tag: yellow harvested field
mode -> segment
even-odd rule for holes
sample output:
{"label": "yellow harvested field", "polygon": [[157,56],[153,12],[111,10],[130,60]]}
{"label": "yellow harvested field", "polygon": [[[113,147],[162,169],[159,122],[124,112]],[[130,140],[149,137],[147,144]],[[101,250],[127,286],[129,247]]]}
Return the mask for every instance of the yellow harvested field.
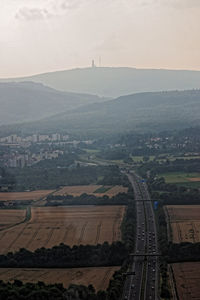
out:
{"label": "yellow harvested field", "polygon": [[[98,197],[102,197],[105,195],[112,197],[118,194],[119,193],[126,193],[128,192],[128,188],[127,187],[119,186],[114,186],[106,187],[99,185],[88,185],[86,186],[68,186],[64,187],[60,190],[54,193],[54,195],[68,195],[79,196],[84,193],[88,194],[92,194]],[[97,191],[102,188],[108,189],[106,191],[101,193],[95,192],[96,191]]]}
{"label": "yellow harvested field", "polygon": [[199,285],[200,279],[200,262],[186,262],[182,263],[176,263],[171,265],[173,272],[176,284],[176,287],[178,294],[179,299],[183,300],[200,299],[200,283]]}
{"label": "yellow harvested field", "polygon": [[54,193],[54,195],[71,195],[78,196],[84,193],[91,194],[93,194],[97,189],[101,187],[100,185],[88,185],[84,186],[66,186],[64,187],[60,190]]}
{"label": "yellow harvested field", "polygon": [[53,192],[53,190],[35,190],[37,191],[23,192],[0,192],[0,201],[5,201],[26,200],[38,200],[42,198],[47,196],[49,194]]}
{"label": "yellow harvested field", "polygon": [[173,205],[169,206],[166,206],[166,210],[169,217],[170,225],[172,233],[173,241],[174,243],[189,242],[193,243],[200,242],[200,205]]}
{"label": "yellow harvested field", "polygon": [[7,228],[14,225],[15,224],[22,222],[25,218],[26,214],[26,210],[12,209],[1,209],[0,212],[0,230],[3,229]]}
{"label": "yellow harvested field", "polygon": [[106,192],[104,194],[112,197],[113,196],[117,195],[119,193],[126,193],[128,192],[128,188],[127,187],[119,186],[113,186],[115,187],[111,187],[111,189],[110,189]]}
{"label": "yellow harvested field", "polygon": [[93,267],[88,268],[83,268],[61,269],[31,269],[21,268],[23,269],[10,268],[0,269],[0,280],[4,280],[6,282],[10,281],[11,282],[16,279],[25,282],[31,282],[36,283],[34,282],[42,281],[48,284],[61,283],[67,288],[70,284],[87,285],[92,284],[96,290],[106,290],[108,286],[109,282],[115,271],[119,270],[120,267]]}
{"label": "yellow harvested field", "polygon": [[33,251],[38,248],[44,247],[49,248],[62,243],[72,246],[75,245],[97,244],[106,241],[110,243],[121,239],[121,232],[120,227],[125,211],[125,206],[67,206],[63,207],[32,207],[31,212],[32,212],[30,221],[2,231],[0,231],[0,253],[6,253],[10,251],[16,251],[23,248]]}
{"label": "yellow harvested field", "polygon": [[195,182],[199,182],[200,181],[200,177],[195,177],[197,178],[193,177],[195,178],[186,178],[190,181]]}

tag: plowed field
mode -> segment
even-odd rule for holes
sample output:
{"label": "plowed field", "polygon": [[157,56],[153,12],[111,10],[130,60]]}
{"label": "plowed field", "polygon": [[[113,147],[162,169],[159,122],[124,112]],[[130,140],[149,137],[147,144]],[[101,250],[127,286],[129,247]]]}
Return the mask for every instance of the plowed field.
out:
{"label": "plowed field", "polygon": [[200,262],[187,262],[183,263],[176,263],[171,265],[175,279],[177,291],[178,293],[179,299],[183,300],[200,299]]}
{"label": "plowed field", "polygon": [[121,232],[120,228],[125,210],[125,206],[78,206],[74,207],[68,206],[70,207],[33,207],[31,211],[31,217],[30,221],[2,231],[0,231],[0,253],[6,253],[10,251],[16,251],[21,248],[25,248],[34,251],[35,249],[43,247],[50,248],[61,243],[64,243],[70,246],[84,244],[95,244],[102,243],[105,241],[112,242],[121,239]]}
{"label": "plowed field", "polygon": [[46,284],[63,283],[64,287],[68,287],[71,283],[80,285],[82,284],[87,286],[92,283],[96,290],[104,290],[108,287],[109,281],[113,275],[115,271],[119,270],[119,267],[99,267],[97,268],[89,268],[57,269],[14,269],[16,268],[8,269],[0,269],[0,280],[8,281],[12,281],[16,279],[20,280],[24,282],[35,282],[42,281],[46,283]]}
{"label": "plowed field", "polygon": [[172,234],[174,243],[187,242],[191,242],[193,243],[200,242],[200,205],[186,205],[188,206],[180,205],[174,205],[170,206],[166,206],[166,209],[169,217]]}

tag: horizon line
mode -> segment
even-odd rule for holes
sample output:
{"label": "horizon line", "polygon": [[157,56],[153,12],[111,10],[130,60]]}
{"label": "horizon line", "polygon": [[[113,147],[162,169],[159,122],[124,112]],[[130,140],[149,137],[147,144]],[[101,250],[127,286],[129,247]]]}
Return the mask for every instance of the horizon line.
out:
{"label": "horizon line", "polygon": [[68,68],[62,69],[60,69],[52,71],[46,71],[39,73],[34,73],[30,75],[25,75],[6,77],[0,77],[0,80],[5,80],[25,78],[33,77],[41,75],[45,75],[47,74],[60,72],[71,71],[89,69],[93,70],[100,69],[107,69],[111,68],[116,69],[126,69],[145,70],[150,70],[161,71],[159,70],[166,71],[179,71],[196,72],[200,72],[200,70],[192,69],[187,69],[173,68],[175,69],[169,68],[152,68],[154,67],[148,68],[142,68],[130,66],[97,66],[93,67],[89,66],[87,67],[77,67],[66,69]]}

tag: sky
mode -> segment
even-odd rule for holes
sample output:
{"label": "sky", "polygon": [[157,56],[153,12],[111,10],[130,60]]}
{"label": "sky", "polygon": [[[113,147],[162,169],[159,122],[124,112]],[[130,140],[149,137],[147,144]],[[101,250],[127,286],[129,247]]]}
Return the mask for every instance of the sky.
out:
{"label": "sky", "polygon": [[99,65],[99,57],[101,57],[101,66],[111,66],[116,67],[123,66],[141,68],[152,68],[200,70],[200,0],[0,0],[0,78],[27,76],[46,72],[90,66],[93,58],[97,66]]}

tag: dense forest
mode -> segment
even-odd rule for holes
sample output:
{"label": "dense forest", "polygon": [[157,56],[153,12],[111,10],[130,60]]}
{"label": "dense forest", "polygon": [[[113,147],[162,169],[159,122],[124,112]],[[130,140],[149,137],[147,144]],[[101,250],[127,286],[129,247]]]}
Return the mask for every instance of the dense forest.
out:
{"label": "dense forest", "polygon": [[107,266],[111,266],[122,265],[128,254],[128,251],[124,243],[119,242],[115,242],[110,245],[106,242],[102,244],[94,245],[83,245],[70,247],[66,245],[61,244],[50,249],[42,248],[35,250],[35,252],[31,252],[27,250],[22,248],[17,252],[13,253],[9,253],[6,255],[0,255],[0,267],[26,267],[35,268],[39,267],[46,268],[71,268],[76,267]]}
{"label": "dense forest", "polygon": [[67,168],[63,167],[58,168],[54,166],[43,167],[43,162],[40,162],[42,166],[26,167],[22,169],[20,168],[12,168],[8,169],[1,168],[0,186],[2,185],[6,185],[10,187],[10,190],[17,191],[31,190],[42,189],[56,189],[61,186],[68,185],[86,185],[90,184],[109,185],[122,185],[127,186],[128,184],[126,177],[120,173],[120,170],[118,166],[80,166],[79,164],[75,165],[71,168]]}

